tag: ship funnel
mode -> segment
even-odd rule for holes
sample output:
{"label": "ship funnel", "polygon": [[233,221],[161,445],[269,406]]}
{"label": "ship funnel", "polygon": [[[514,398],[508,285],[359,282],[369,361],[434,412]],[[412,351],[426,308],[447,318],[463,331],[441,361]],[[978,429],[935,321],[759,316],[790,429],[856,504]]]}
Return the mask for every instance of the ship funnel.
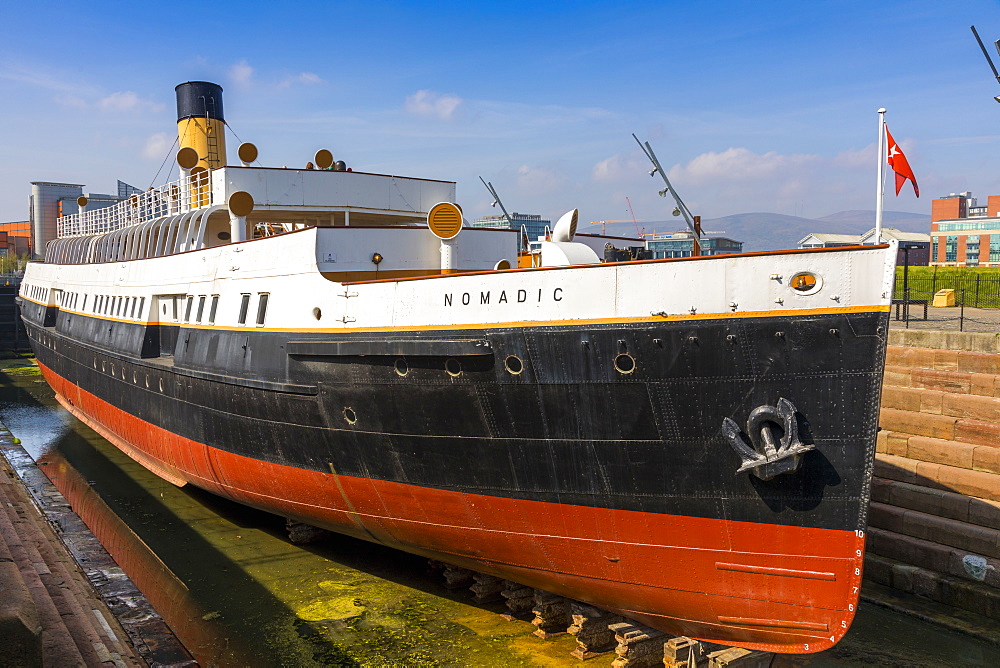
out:
{"label": "ship funnel", "polygon": [[181,84],[175,87],[178,113],[178,136],[181,149],[192,148],[198,156],[197,168],[212,169],[225,166],[227,162],[225,139],[225,125],[222,100],[222,87],[215,83],[196,81]]}

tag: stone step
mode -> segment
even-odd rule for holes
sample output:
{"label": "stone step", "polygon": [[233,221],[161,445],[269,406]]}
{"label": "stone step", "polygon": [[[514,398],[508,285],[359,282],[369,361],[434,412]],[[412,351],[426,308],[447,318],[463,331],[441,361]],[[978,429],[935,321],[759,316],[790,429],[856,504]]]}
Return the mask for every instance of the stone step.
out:
{"label": "stone step", "polygon": [[886,353],[886,365],[939,370],[960,373],[979,373],[991,375],[1000,375],[1000,355],[994,353],[900,345],[888,345]]}
{"label": "stone step", "polygon": [[1000,397],[990,395],[953,393],[941,390],[891,385],[887,383],[883,386],[881,406],[886,408],[960,417],[967,417],[987,421],[1000,422]]}
{"label": "stone step", "polygon": [[996,447],[1000,440],[1000,422],[908,411],[888,408],[880,408],[880,429],[910,436],[915,435],[976,445]]}
{"label": "stone step", "polygon": [[958,578],[880,555],[870,553],[865,556],[864,579],[868,582],[872,582],[890,587],[894,589],[924,597],[933,601],[971,612],[993,619],[1000,619],[1000,591],[992,587]]}
{"label": "stone step", "polygon": [[958,493],[993,501],[1000,501],[1000,475],[911,459],[887,454],[876,453],[874,474],[881,478]]}
{"label": "stone step", "polygon": [[79,650],[59,611],[50,596],[38,572],[39,568],[32,565],[32,561],[13,522],[20,521],[18,510],[25,500],[14,494],[0,496],[3,506],[0,510],[0,539],[5,543],[13,560],[18,566],[21,577],[30,594],[42,626],[41,640],[42,652],[46,665],[72,666],[85,665],[84,657]]}
{"label": "stone step", "polygon": [[913,510],[928,514],[995,529],[1000,529],[1000,501],[982,499],[954,492],[878,477],[874,477],[871,498],[876,502]]}
{"label": "stone step", "polygon": [[104,659],[97,647],[103,644],[77,602],[72,591],[73,584],[69,576],[59,564],[43,556],[46,538],[37,523],[40,518],[33,505],[19,510],[17,519],[12,517],[14,528],[20,538],[22,547],[32,568],[36,571],[40,582],[60,616],[78,650],[88,665],[96,665],[102,663]]}
{"label": "stone step", "polygon": [[986,585],[993,588],[1000,586],[1000,560],[938,543],[870,526],[867,535],[867,550],[871,553],[956,578]]}
{"label": "stone step", "polygon": [[876,452],[902,457],[995,474],[1000,474],[1000,443],[993,445],[981,445],[895,432],[884,429],[877,434]]}
{"label": "stone step", "polygon": [[871,502],[869,520],[870,526],[938,543],[985,556],[1000,558],[1000,531],[948,518],[944,518],[877,502]]}
{"label": "stone step", "polygon": [[100,598],[92,589],[88,580],[67,552],[54,548],[56,537],[47,523],[40,517],[36,519],[37,528],[36,549],[52,573],[42,577],[54,599],[57,591],[62,594],[66,608],[60,612],[71,611],[77,621],[78,628],[102,661],[113,660],[121,661],[132,654],[127,643],[127,637],[114,618],[108,614]]}

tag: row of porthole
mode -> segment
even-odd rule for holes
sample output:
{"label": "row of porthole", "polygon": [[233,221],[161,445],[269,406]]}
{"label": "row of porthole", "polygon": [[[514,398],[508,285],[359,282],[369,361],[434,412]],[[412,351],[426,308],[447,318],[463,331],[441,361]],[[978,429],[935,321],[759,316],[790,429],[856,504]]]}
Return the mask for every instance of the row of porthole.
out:
{"label": "row of porthole", "polygon": [[[615,357],[614,362],[615,369],[622,374],[629,374],[636,369],[635,359],[627,353],[621,353]],[[517,355],[508,355],[504,361],[505,370],[512,375],[519,375],[524,369],[523,363]],[[462,374],[461,362],[455,358],[448,358],[445,363],[445,371],[455,378]],[[394,363],[394,371],[403,378],[409,374],[409,368],[405,358],[397,358]],[[350,407],[344,407],[343,414],[345,421],[352,425],[357,423],[358,419],[357,413]]]}
{"label": "row of porthole", "polygon": [[[632,373],[636,367],[635,359],[629,353],[620,353],[613,359],[614,369],[624,375]],[[507,372],[515,376],[521,374],[525,368],[521,359],[516,355],[510,354],[504,360],[504,367]],[[457,358],[448,358],[445,362],[445,371],[454,378],[462,375],[462,364]],[[394,363],[394,372],[401,377],[406,377],[410,370],[406,359],[401,357],[396,359]]]}
{"label": "row of porthole", "polygon": [[[117,378],[116,363],[102,360],[100,363],[100,371]],[[127,380],[127,376],[125,368],[123,364],[120,368],[121,380]],[[164,391],[164,383],[162,378],[158,378],[158,388],[161,393]],[[148,390],[150,387],[150,377],[145,373],[144,384]],[[133,383],[139,385],[138,372],[133,370]],[[97,371],[98,367],[97,358],[93,357],[92,367]],[[107,371],[110,366],[110,373]]]}

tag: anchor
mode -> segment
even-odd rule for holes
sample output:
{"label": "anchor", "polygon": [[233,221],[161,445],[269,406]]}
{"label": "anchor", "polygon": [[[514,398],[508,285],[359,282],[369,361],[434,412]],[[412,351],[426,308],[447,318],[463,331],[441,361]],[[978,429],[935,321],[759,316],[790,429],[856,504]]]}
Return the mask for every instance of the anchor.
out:
{"label": "anchor", "polygon": [[[728,417],[723,420],[722,430],[731,445],[744,462],[735,474],[749,470],[752,474],[765,481],[770,480],[779,475],[797,471],[801,467],[803,454],[814,449],[814,445],[802,443],[799,438],[795,407],[788,399],[780,398],[776,406],[764,405],[755,408],[749,415],[746,431],[753,448],[746,444],[747,438],[736,423]],[[780,439],[776,439],[773,429],[779,425],[784,431]]]}

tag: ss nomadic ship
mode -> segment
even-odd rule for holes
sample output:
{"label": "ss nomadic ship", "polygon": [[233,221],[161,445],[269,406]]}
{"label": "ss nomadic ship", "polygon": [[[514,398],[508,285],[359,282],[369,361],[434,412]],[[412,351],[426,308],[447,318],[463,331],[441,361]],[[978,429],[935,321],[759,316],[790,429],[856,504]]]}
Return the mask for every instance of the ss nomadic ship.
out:
{"label": "ss nomadic ship", "polygon": [[526,255],[518,231],[465,227],[452,182],[350,171],[320,150],[316,169],[255,168],[253,146],[240,146],[242,166],[226,164],[221,88],[203,81],[178,85],[181,179],[108,207],[63,217],[42,261],[29,264],[20,290],[21,310],[39,365],[63,406],[150,470],[178,485],[188,484],[293,519],[581,600],[678,635],[778,652],[813,652],[829,648],[846,633],[855,613],[861,578],[895,248],[877,246],[606,263],[597,257],[605,242],[575,235],[577,212],[571,211]]}

